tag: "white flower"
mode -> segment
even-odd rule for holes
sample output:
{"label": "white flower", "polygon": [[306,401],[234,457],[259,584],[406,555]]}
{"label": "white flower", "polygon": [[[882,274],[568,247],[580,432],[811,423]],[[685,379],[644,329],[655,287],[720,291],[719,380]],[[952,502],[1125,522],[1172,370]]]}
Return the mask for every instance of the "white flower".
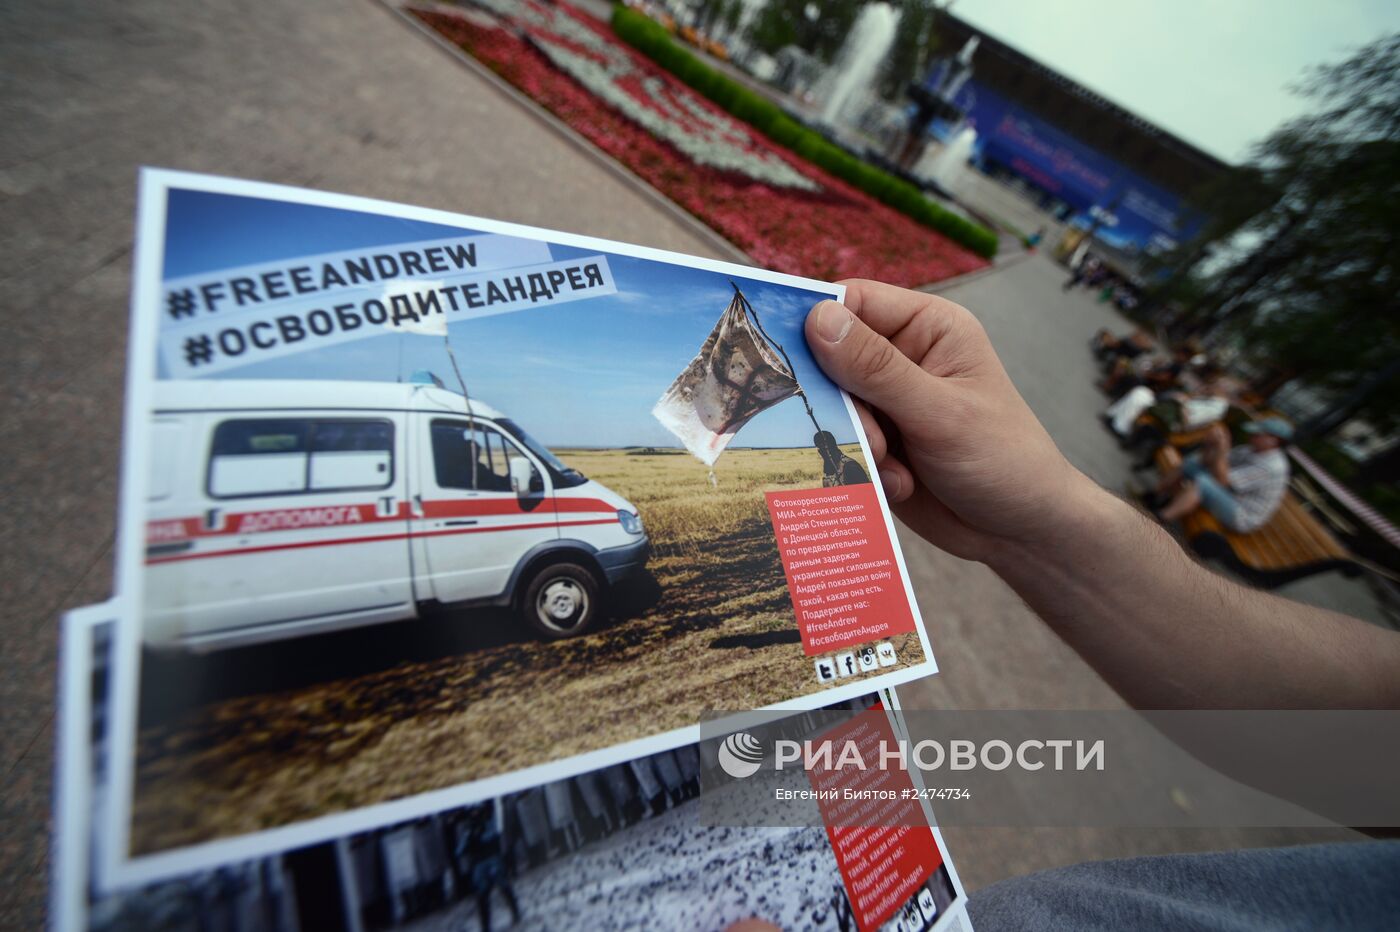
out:
{"label": "white flower", "polygon": [[[738,173],[771,186],[816,191],[821,187],[767,148],[745,123],[705,106],[690,88],[676,86],[636,66],[630,56],[616,44],[606,40],[568,14],[527,2],[522,4],[503,0],[472,0],[478,6],[492,12],[505,30],[518,30],[557,67],[583,85],[588,90],[663,141],[669,142],[697,164]],[[617,82],[623,78],[634,78],[653,107],[641,102]],[[560,39],[593,52],[607,63],[602,64],[569,48]]]}

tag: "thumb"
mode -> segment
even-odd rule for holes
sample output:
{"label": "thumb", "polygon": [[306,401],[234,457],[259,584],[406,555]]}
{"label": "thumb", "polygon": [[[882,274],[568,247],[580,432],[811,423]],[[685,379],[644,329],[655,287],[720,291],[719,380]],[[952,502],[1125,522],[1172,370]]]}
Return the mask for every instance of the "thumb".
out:
{"label": "thumb", "polygon": [[922,392],[930,392],[933,380],[931,376],[901,352],[886,338],[873,330],[843,305],[833,300],[824,300],[815,306],[806,318],[805,331],[810,349],[820,366],[831,378],[848,391],[887,413],[896,412],[904,408]]}

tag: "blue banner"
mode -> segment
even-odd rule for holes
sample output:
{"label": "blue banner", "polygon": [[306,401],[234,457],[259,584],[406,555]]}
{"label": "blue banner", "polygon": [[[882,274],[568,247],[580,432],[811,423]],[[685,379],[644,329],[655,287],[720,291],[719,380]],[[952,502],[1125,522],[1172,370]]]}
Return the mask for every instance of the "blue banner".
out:
{"label": "blue banner", "polygon": [[997,163],[1068,204],[1075,211],[1074,222],[1087,227],[1092,208],[1107,212],[1111,220],[1099,227],[1096,235],[1116,247],[1131,251],[1158,251],[1190,238],[1204,218],[1185,204],[1182,198],[1143,178],[1121,163],[1101,153],[1029,111],[979,84],[974,77],[959,96],[959,104],[967,108],[970,121],[978,133],[977,156],[985,163]]}

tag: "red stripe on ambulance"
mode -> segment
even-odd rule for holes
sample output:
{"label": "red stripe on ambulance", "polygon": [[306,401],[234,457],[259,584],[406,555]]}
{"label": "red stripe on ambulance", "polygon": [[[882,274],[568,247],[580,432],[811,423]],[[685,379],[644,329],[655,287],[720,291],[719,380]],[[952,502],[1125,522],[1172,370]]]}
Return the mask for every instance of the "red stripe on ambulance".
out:
{"label": "red stripe on ambulance", "polygon": [[[321,506],[237,513],[221,516],[219,527],[207,528],[199,516],[153,521],[147,523],[147,544],[181,542],[195,538],[310,529],[405,520],[410,516],[407,504],[399,502],[392,514],[380,514],[375,504]],[[609,514],[615,522],[616,508],[600,499],[549,497],[540,502],[537,508],[527,510],[521,507],[518,499],[442,500],[423,503],[423,517],[429,519],[541,515],[558,513],[575,514]]]}
{"label": "red stripe on ambulance", "polygon": [[[229,557],[277,551],[329,546],[335,546],[464,534],[499,533],[522,530],[537,529],[556,526],[555,522],[534,523],[493,527],[458,529],[412,533],[394,534],[349,538],[339,538],[294,542],[229,550],[223,550],[150,557],[145,562],[149,565],[218,557]],[[607,519],[558,522],[557,527],[569,527],[619,523],[615,516]]]}

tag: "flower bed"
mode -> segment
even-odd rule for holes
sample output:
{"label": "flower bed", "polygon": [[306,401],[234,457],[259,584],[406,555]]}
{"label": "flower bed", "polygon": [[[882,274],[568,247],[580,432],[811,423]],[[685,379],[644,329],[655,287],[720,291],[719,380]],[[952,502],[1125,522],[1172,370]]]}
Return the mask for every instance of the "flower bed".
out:
{"label": "flower bed", "polygon": [[459,13],[415,9],[410,11],[748,254],[759,266],[822,279],[868,277],[910,286],[934,282],[985,266],[986,260],[776,146],[613,37],[606,25],[562,3],[547,5],[528,0],[479,0]]}

